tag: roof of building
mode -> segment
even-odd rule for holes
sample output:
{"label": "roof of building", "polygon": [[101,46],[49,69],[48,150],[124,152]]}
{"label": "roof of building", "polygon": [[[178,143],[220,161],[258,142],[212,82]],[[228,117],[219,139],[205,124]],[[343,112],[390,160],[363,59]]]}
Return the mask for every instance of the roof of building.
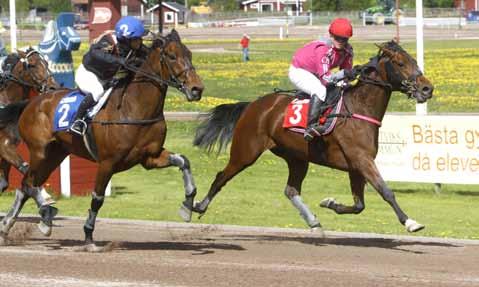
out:
{"label": "roof of building", "polygon": [[[174,2],[162,2],[162,5],[167,8],[176,12],[185,11],[187,11],[186,7],[178,3]],[[159,4],[157,4],[146,11],[149,13],[159,8]]]}

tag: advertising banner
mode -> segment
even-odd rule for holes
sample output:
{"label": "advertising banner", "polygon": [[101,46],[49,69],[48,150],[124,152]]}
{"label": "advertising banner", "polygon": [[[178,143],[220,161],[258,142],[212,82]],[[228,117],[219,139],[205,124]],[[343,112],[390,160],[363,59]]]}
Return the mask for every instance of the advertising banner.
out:
{"label": "advertising banner", "polygon": [[383,125],[380,129],[378,154],[375,161],[384,179],[393,181],[467,184],[479,184],[479,116],[446,116],[386,115],[383,120]]}

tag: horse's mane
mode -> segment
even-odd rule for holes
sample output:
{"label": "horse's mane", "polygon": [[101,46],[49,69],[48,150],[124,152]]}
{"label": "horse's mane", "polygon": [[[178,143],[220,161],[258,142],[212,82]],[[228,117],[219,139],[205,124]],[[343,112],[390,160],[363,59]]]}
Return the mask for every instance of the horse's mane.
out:
{"label": "horse's mane", "polygon": [[163,47],[167,45],[172,42],[176,42],[181,43],[181,40],[177,32],[173,28],[172,32],[163,37],[164,36],[156,36],[156,37],[153,41],[151,48],[154,49],[159,47]]}
{"label": "horse's mane", "polygon": [[385,42],[377,46],[381,48],[380,49],[378,53],[378,55],[383,55],[382,49],[386,49],[390,51],[400,53],[407,57],[408,57],[409,60],[411,60],[416,63],[416,60],[411,56],[396,42],[392,40],[391,41]]}

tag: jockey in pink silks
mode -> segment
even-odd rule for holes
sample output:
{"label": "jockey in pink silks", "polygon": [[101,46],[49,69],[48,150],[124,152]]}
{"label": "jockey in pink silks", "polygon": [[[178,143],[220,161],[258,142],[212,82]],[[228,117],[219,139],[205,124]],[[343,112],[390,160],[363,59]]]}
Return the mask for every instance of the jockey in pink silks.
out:
{"label": "jockey in pink silks", "polygon": [[[352,70],[353,53],[352,48],[348,42],[349,38],[353,35],[353,30],[350,21],[344,18],[337,18],[331,22],[329,29],[330,39],[324,41],[320,40],[311,42],[296,51],[293,57],[291,65],[289,69],[289,79],[298,89],[311,95],[308,117],[307,128],[304,135],[305,140],[311,141],[315,135],[319,135],[323,132],[318,122],[319,117],[321,113],[321,105],[325,101],[327,92],[326,86],[337,82],[343,79],[351,79],[355,76]],[[332,74],[330,70],[339,66],[340,71]]]}

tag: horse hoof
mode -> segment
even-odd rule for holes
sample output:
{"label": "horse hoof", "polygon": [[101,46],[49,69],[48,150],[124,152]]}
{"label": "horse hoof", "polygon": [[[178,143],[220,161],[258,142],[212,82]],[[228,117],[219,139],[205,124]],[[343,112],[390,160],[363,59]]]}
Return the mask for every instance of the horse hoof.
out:
{"label": "horse hoof", "polygon": [[97,253],[102,252],[104,251],[102,247],[100,247],[93,243],[89,243],[82,246],[74,247],[73,250],[77,252],[86,252]]}
{"label": "horse hoof", "polygon": [[37,225],[37,226],[39,230],[43,235],[47,237],[51,236],[52,232],[52,227],[47,225],[42,221]]}
{"label": "horse hoof", "polygon": [[421,230],[425,228],[425,226],[421,224],[420,224],[415,221],[411,219],[407,219],[405,223],[406,228],[408,232],[416,232]]}
{"label": "horse hoof", "polygon": [[191,210],[183,204],[182,205],[179,210],[179,214],[184,221],[186,222],[190,222],[191,220],[192,214],[192,210]]}
{"label": "horse hoof", "polygon": [[320,203],[320,207],[326,208],[330,208],[333,203],[335,203],[335,199],[333,198],[327,198],[323,199]]}
{"label": "horse hoof", "polygon": [[315,226],[317,227],[312,227],[311,229],[311,233],[313,233],[317,235],[322,238],[326,237],[325,236],[325,234],[321,226]]}

